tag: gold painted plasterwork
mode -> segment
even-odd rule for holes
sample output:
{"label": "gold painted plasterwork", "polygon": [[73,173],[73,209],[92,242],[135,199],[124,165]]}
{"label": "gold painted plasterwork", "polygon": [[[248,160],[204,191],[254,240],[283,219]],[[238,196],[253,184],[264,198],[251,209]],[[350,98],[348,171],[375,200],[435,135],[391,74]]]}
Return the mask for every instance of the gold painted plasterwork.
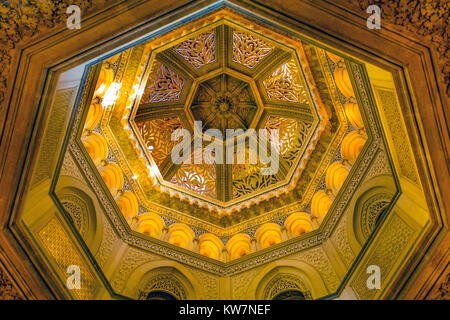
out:
{"label": "gold painted plasterwork", "polygon": [[182,129],[183,127],[179,118],[180,117],[164,117],[166,118],[154,119],[142,122],[137,122],[136,125],[141,135],[146,147],[151,155],[157,166],[161,166],[163,162],[170,154],[173,148],[178,142],[176,141],[172,141],[171,136],[177,129]]}
{"label": "gold painted plasterwork", "polygon": [[233,61],[241,64],[249,68],[253,68],[263,59],[273,51],[274,47],[266,42],[248,33],[244,32],[238,32],[234,31],[233,34]]}
{"label": "gold painted plasterwork", "polygon": [[145,296],[149,293],[153,291],[160,291],[168,293],[175,297],[178,300],[186,300],[187,296],[185,290],[182,285],[173,275],[169,274],[160,274],[150,279],[147,284],[145,284],[141,290],[141,297],[145,299]]}
{"label": "gold painted plasterwork", "polygon": [[349,232],[347,228],[348,223],[347,221],[348,217],[346,214],[341,220],[333,233],[331,237],[331,241],[332,241],[336,249],[347,267],[350,267],[356,256],[349,242]]}
{"label": "gold painted plasterwork", "polygon": [[399,119],[401,118],[399,111],[400,106],[398,104],[396,94],[394,89],[378,87],[374,87],[380,102],[380,105],[384,112],[388,128],[392,134],[391,137],[398,160],[401,174],[416,184],[420,183],[414,163],[413,155],[408,143],[404,143],[408,140],[407,134],[404,127]]}
{"label": "gold painted plasterwork", "polygon": [[263,81],[264,86],[268,96],[269,100],[278,101],[297,102],[295,103],[309,104],[309,98],[308,100],[306,85],[300,77],[298,66],[294,60],[291,60],[284,64],[273,72],[272,75]]}
{"label": "gold painted plasterwork", "polygon": [[341,281],[338,276],[335,270],[330,261],[330,259],[327,254],[322,247],[318,247],[301,253],[295,256],[292,256],[292,259],[295,259],[311,265],[319,272],[326,286],[330,292],[334,292],[338,287]]}
{"label": "gold painted plasterwork", "polygon": [[279,182],[279,179],[274,175],[260,175],[258,169],[256,171],[246,176],[241,179],[237,179],[233,181],[233,197],[237,198],[271,186]]}
{"label": "gold painted plasterwork", "polygon": [[263,295],[265,300],[271,300],[279,294],[284,292],[290,290],[300,291],[304,296],[306,300],[311,300],[312,298],[311,294],[307,287],[296,277],[290,274],[279,274],[269,281],[265,289]]}
{"label": "gold painted plasterwork", "polygon": [[[187,222],[192,223],[194,218],[196,225],[200,226],[206,230],[211,231],[217,234],[232,234],[246,228],[250,225],[256,223],[261,223],[269,221],[276,215],[280,215],[287,214],[296,210],[300,210],[301,206],[306,204],[314,192],[311,188],[305,195],[303,204],[292,205],[284,210],[270,210],[265,216],[249,221],[244,224],[236,225],[230,228],[224,229],[211,224],[202,219],[212,213],[202,208],[197,208],[201,213],[201,220],[194,217],[185,216],[182,212],[171,210],[167,207],[159,206],[152,202],[147,202],[146,195],[137,192],[139,199],[143,199],[144,205],[153,212],[169,217],[173,218],[181,222]],[[142,169],[135,166],[140,164],[137,162],[128,163],[128,160],[121,155],[121,152],[129,153],[129,149],[116,150],[112,147],[111,149],[123,167],[126,175],[131,178],[133,175],[133,170],[139,176],[137,180],[131,179],[128,181],[134,190],[145,192],[151,188],[142,183],[148,173],[145,173],[145,167]],[[116,139],[121,143],[121,147],[124,148],[124,137],[111,135],[107,123],[107,118],[101,121],[105,126],[103,129],[113,147],[117,143]],[[320,166],[324,168],[316,173],[317,178],[314,177],[313,184],[317,185],[320,181],[320,178],[326,168],[327,163],[323,161]],[[341,135],[331,143],[334,146],[326,151],[331,153],[326,157],[331,157],[332,153],[338,146]],[[117,122],[111,121],[109,124],[114,131],[121,130],[117,126]],[[340,132],[342,134],[345,129],[345,123]],[[269,185],[276,185],[273,180]],[[180,201],[174,198],[171,202]],[[292,183],[297,182],[298,176]],[[125,129],[124,134],[129,135]],[[246,211],[245,216],[250,214]],[[274,180],[273,176],[269,178]],[[196,217],[200,217],[200,213]],[[251,212],[250,215],[255,215]],[[205,210],[205,216],[203,213]],[[117,108],[118,106],[113,107]]]}
{"label": "gold painted plasterwork", "polygon": [[50,117],[51,120],[45,132],[43,140],[43,149],[40,150],[36,166],[37,169],[33,175],[31,183],[31,187],[33,187],[46,178],[50,178],[53,165],[53,158],[57,151],[59,138],[64,128],[64,123],[69,105],[74,93],[75,88],[69,88],[67,89],[63,89],[56,92]]}
{"label": "gold painted plasterwork", "polygon": [[187,40],[177,45],[172,49],[176,52],[197,69],[207,64],[211,63],[215,61],[215,31],[211,29],[211,31],[199,34],[194,37]]}
{"label": "gold painted plasterwork", "polygon": [[216,170],[214,164],[197,164],[194,163],[190,164],[183,164],[173,177],[171,182],[199,194],[214,198],[216,197]]}
{"label": "gold painted plasterwork", "polygon": [[133,248],[129,248],[126,252],[120,264],[116,269],[113,275],[111,280],[111,284],[117,292],[122,292],[127,284],[127,281],[133,271],[140,266],[145,263],[161,259],[158,256],[149,254]]}
{"label": "gold painted plasterwork", "polygon": [[64,284],[69,276],[66,272],[68,267],[72,265],[80,266],[81,276],[81,288],[71,290],[72,294],[78,299],[93,299],[99,286],[98,284],[81,255],[67,235],[57,218],[52,218],[47,225],[40,230],[38,234],[43,245],[55,262],[60,277]]}
{"label": "gold painted plasterwork", "polygon": [[383,236],[377,240],[377,245],[368,257],[361,263],[357,274],[351,282],[351,286],[355,291],[360,299],[372,299],[380,291],[368,289],[367,282],[368,277],[367,270],[368,265],[375,265],[380,267],[381,279],[382,284],[388,277],[393,267],[397,264],[405,249],[408,245],[414,233],[412,228],[397,215],[394,215],[383,232]]}
{"label": "gold painted plasterwork", "polygon": [[88,209],[87,209],[86,205],[82,199],[72,194],[65,194],[60,197],[61,203],[66,211],[70,216],[74,224],[77,228],[82,236],[85,236],[88,231],[89,224],[87,213]]}
{"label": "gold painted plasterwork", "polygon": [[[210,285],[211,290],[210,291],[211,294],[208,295],[208,297],[213,297],[213,293],[212,295],[213,289],[211,288],[217,288],[215,287],[214,287],[214,283],[217,284],[217,281],[208,281]],[[125,234],[121,233],[121,237],[122,237],[126,239],[126,241],[130,241],[131,236],[127,235],[124,237],[122,236]],[[206,282],[208,277],[198,277],[200,278],[202,282]],[[181,260],[186,257],[181,255],[179,256],[177,256],[176,259],[180,259]],[[148,250],[156,250],[154,246],[149,245],[148,248],[151,248]],[[275,248],[274,250],[269,253],[271,254],[277,254],[277,250]],[[260,261],[266,261],[267,257],[262,257]],[[326,272],[327,271],[322,265],[322,271]],[[132,261],[129,263],[133,263],[136,261]]]}
{"label": "gold painted plasterwork", "polygon": [[[146,176],[149,176],[145,172],[146,168],[136,168],[137,163],[128,163],[124,168],[125,172],[128,177],[139,176],[139,178],[130,182],[135,190],[135,184],[138,185],[137,190],[137,193],[139,193],[139,199],[144,199],[145,206],[151,206],[152,210],[155,210],[159,212],[164,211],[167,213],[167,208],[156,208],[155,204],[152,202],[153,198],[151,199],[147,197],[148,194],[146,190],[150,190],[154,188],[151,183],[146,183],[142,184]],[[193,199],[188,199],[190,203],[199,204],[201,207],[196,210],[201,211],[205,211],[205,214],[199,212],[199,216],[201,215],[202,218],[211,215],[216,215],[215,210],[211,211],[210,203],[203,200],[209,198],[201,198],[199,203],[197,196]],[[179,198],[182,200],[177,200],[178,196],[174,198],[174,191],[179,193],[179,190],[171,186],[175,184],[164,184],[164,188],[162,188],[157,192],[162,192],[164,197],[167,195],[173,198],[169,201],[172,203],[177,202],[185,202],[185,194],[180,194]],[[279,179],[283,177],[283,174],[276,178],[278,182],[274,183],[275,178],[271,176],[272,182],[268,184],[271,188],[265,188],[268,190],[264,190],[264,193],[269,194],[275,194],[269,192],[278,188],[285,185],[287,180],[280,181]],[[123,148],[123,137],[108,137],[108,140],[111,141],[112,145],[115,145],[115,139],[119,140],[122,148]],[[311,150],[317,140],[313,140],[315,141],[311,141],[306,145],[301,147],[307,150]],[[298,181],[299,177],[301,171],[296,171],[297,173],[296,177],[290,180],[291,187]],[[127,163],[127,159],[122,157],[120,152],[113,151],[120,157],[121,164]],[[262,195],[258,197],[258,201],[262,201],[264,198],[260,189],[257,189],[258,194]],[[111,127],[115,127],[114,131],[118,131],[115,123],[111,122],[110,125]],[[302,107],[302,112],[306,112],[309,107],[304,106],[306,107]],[[230,27],[238,29],[234,24],[230,23]],[[169,176],[169,178],[173,176],[172,173],[177,168],[171,168],[173,170]],[[296,158],[294,166],[301,161]],[[131,170],[135,172],[135,175],[127,173]],[[122,149],[122,151],[128,153],[129,149]],[[246,196],[250,197],[253,194],[245,193]],[[138,152],[137,156],[140,156],[140,150],[137,150]],[[155,43],[158,43],[158,39],[154,39]],[[218,210],[223,210],[220,206]],[[181,204],[182,208],[186,205]],[[318,139],[319,135],[314,138]],[[202,28],[202,32],[204,32],[204,28]],[[125,134],[130,135],[126,131]],[[310,154],[310,151],[306,153],[306,154]],[[290,174],[295,171],[293,169]],[[106,124],[103,120],[101,124],[105,123]],[[168,187],[173,188],[168,190]],[[147,111],[147,104],[145,107]],[[108,130],[106,127],[104,131]],[[303,166],[305,162],[302,162]],[[288,166],[287,162],[285,166]],[[214,205],[217,203],[211,203]],[[217,209],[214,206],[213,209]],[[169,215],[173,215],[170,212]],[[246,213],[247,216],[250,213]],[[242,198],[241,202],[244,200]],[[178,216],[177,219],[181,217]],[[313,117],[310,118],[313,120]],[[232,204],[230,200],[231,206]],[[185,220],[189,218],[183,219]],[[148,179],[151,180],[152,178]],[[170,46],[167,47],[170,48]],[[285,159],[282,160],[285,161]],[[177,207],[180,208],[180,206]],[[210,229],[210,227],[207,228]]]}
{"label": "gold painted plasterwork", "polygon": [[140,103],[143,104],[160,102],[165,101],[175,101],[179,100],[182,88],[183,88],[184,82],[183,78],[177,74],[177,73],[158,61],[154,62],[153,67]]}
{"label": "gold painted plasterwork", "polygon": [[279,143],[276,148],[280,155],[286,162],[289,166],[293,164],[302,146],[305,142],[312,126],[312,123],[290,118],[279,117],[275,116],[269,116],[266,123],[265,128],[268,133],[268,141],[273,141],[273,130],[278,130],[279,139]]}

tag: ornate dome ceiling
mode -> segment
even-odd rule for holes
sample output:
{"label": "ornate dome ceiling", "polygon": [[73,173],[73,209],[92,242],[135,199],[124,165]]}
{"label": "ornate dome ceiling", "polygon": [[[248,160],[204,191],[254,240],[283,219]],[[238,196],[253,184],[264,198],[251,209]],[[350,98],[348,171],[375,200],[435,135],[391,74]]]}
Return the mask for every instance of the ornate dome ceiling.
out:
{"label": "ornate dome ceiling", "polygon": [[[438,201],[434,202],[432,178],[425,175],[427,154],[422,152],[414,106],[409,105],[409,82],[391,54],[389,63],[373,52],[349,42],[351,29],[375,37],[378,31],[366,31],[366,25],[353,24],[306,1],[290,9],[296,20],[250,1],[194,1],[182,6],[136,1],[135,5],[113,8],[93,24],[87,23],[67,37],[63,31],[23,49],[11,102],[18,105],[8,117],[19,118],[25,106],[29,113],[14,131],[14,141],[30,133],[30,140],[21,154],[27,154],[15,197],[10,198],[13,210],[7,220],[15,247],[28,252],[37,276],[48,275],[46,283],[58,297],[93,298],[156,298],[162,292],[178,299],[273,299],[293,290],[304,298],[383,298],[400,289],[398,275],[410,278],[410,262],[424,257],[413,252],[431,246],[431,236],[438,238]],[[306,24],[313,9],[327,17],[316,22],[344,24],[347,38],[331,36],[333,29]],[[79,265],[84,287],[74,292],[65,287],[68,266]],[[381,268],[382,290],[370,290],[367,286],[367,269],[375,264]],[[411,57],[421,55],[414,48],[399,48],[408,70]],[[387,41],[384,33],[378,38],[399,49],[398,35]],[[173,161],[182,152],[184,162]],[[413,65],[418,70],[429,63]],[[34,97],[42,93],[38,106]],[[30,123],[28,131],[20,131]]]}
{"label": "ornate dome ceiling", "polygon": [[[98,65],[93,99],[81,139],[104,181],[132,229],[222,261],[232,260],[260,249],[318,229],[368,138],[343,59],[312,45],[262,25],[230,10],[222,10],[190,22],[188,27],[177,29],[118,54]],[[174,149],[179,155],[180,129],[184,129],[189,139],[182,150],[184,162],[174,162]],[[255,235],[257,244],[253,244],[249,235]],[[267,149],[265,158],[260,149]],[[276,160],[276,170],[270,171]],[[225,260],[223,250],[229,252]],[[237,146],[238,140],[246,143]]]}
{"label": "ornate dome ceiling", "polygon": [[[145,151],[147,161],[156,173],[156,184],[171,192],[221,214],[239,210],[251,198],[253,203],[281,194],[280,187],[295,186],[296,179],[292,179],[293,174],[304,167],[315,142],[310,141],[318,138],[319,124],[319,114],[295,50],[274,39],[265,37],[261,34],[244,27],[244,20],[240,26],[223,19],[164,45],[162,49],[155,49],[148,67],[148,74],[144,76],[143,95],[137,98],[135,111],[130,119],[137,139]],[[262,168],[267,168],[271,163],[264,163],[257,154],[260,140],[248,132],[266,128],[269,142],[273,140],[271,131],[280,130],[278,142],[274,144],[278,169],[274,174],[261,174]],[[178,129],[188,129],[192,134],[192,147],[188,163],[175,164],[170,154],[178,142],[170,137]],[[213,139],[223,151],[220,156],[207,158],[195,144],[205,144]],[[240,139],[255,139],[256,148],[250,148],[250,141],[246,142],[245,150],[239,150],[243,161],[239,161],[238,148],[233,145]],[[231,161],[227,159],[229,150],[233,153]],[[218,131],[214,138],[210,136],[214,129]]]}

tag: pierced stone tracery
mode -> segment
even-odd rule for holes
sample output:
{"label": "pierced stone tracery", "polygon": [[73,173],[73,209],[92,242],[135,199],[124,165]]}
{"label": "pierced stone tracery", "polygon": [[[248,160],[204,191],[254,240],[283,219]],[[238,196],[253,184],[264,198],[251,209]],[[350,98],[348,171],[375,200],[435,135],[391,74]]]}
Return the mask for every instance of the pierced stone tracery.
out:
{"label": "pierced stone tracery", "polygon": [[183,42],[178,45],[174,46],[174,50],[194,67],[199,68],[207,64],[211,63],[215,61],[215,33],[213,29],[212,31],[200,34]]}
{"label": "pierced stone tracery", "polygon": [[281,66],[272,73],[272,75],[263,81],[269,100],[280,101],[284,101],[297,103],[308,104],[307,91],[306,87],[299,75],[299,71],[294,59]]}
{"label": "pierced stone tracery", "polygon": [[233,32],[233,61],[237,62],[249,68],[253,68],[263,59],[272,52],[274,48],[273,46],[258,38],[251,35],[251,34],[243,32]]}
{"label": "pierced stone tracery", "polygon": [[182,88],[184,84],[184,80],[175,72],[163,64],[156,60],[153,67],[140,103],[142,104],[162,102],[163,101],[175,101],[179,100]]}

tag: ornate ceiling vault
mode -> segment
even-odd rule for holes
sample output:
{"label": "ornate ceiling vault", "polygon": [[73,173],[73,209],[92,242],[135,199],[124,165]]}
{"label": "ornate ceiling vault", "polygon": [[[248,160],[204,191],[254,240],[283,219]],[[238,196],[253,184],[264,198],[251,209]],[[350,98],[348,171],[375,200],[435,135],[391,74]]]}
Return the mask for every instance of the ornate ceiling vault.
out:
{"label": "ornate ceiling vault", "polygon": [[[125,27],[140,26],[141,30],[123,32],[115,43],[107,31],[102,46],[87,45],[85,52],[51,68],[43,95],[38,132],[22,195],[16,233],[38,249],[36,264],[55,285],[54,296],[81,299],[133,298],[138,299],[315,299],[319,298],[374,299],[398,295],[390,283],[403,283],[398,275],[405,270],[405,261],[420,261],[415,252],[438,234],[440,208],[431,187],[424,151],[417,147],[417,136],[405,108],[410,108],[409,91],[398,68],[348,44],[345,39],[333,38],[270,9],[245,1],[203,1],[178,8],[169,16],[162,14],[153,22],[139,15]],[[81,290],[70,291],[64,286],[66,270],[69,265],[79,265],[85,278]],[[370,264],[380,266],[383,286],[378,292],[367,288],[367,268]],[[155,19],[153,10],[138,1],[135,6]],[[173,161],[182,150],[184,161]],[[94,26],[80,32],[95,33]],[[181,137],[187,141],[180,150]]]}
{"label": "ornate ceiling vault", "polygon": [[[162,190],[215,212],[219,216],[239,211],[250,198],[253,204],[269,199],[286,190],[286,186],[295,187],[301,170],[305,165],[323,126],[319,124],[319,114],[297,57],[298,52],[262,35],[272,33],[260,27],[253,27],[254,31],[247,29],[252,23],[241,18],[233,18],[238,24],[231,22],[233,15],[218,13],[214,22],[194,32],[154,50],[148,64],[148,75],[144,75],[142,84],[137,84],[144,90],[131,109],[130,124],[134,129],[131,138],[138,141],[147,157],[147,164],[155,173],[154,183]],[[276,146],[279,170],[274,174],[264,175],[259,173],[266,166],[260,160],[250,163],[251,153],[260,150],[260,138],[256,142],[256,150],[251,149],[248,141],[241,161],[233,144],[242,139],[253,139],[248,130],[268,129],[271,141],[270,130],[282,128],[280,145]],[[216,162],[212,159],[202,159],[194,147],[188,164],[175,164],[171,156],[177,141],[172,141],[171,136],[178,129],[187,129],[202,140],[214,140],[223,147],[221,156],[215,155]],[[224,161],[229,149],[233,154],[233,161]],[[219,131],[215,138],[209,137],[214,129]],[[225,130],[232,130],[233,136],[229,137]],[[301,42],[295,45],[301,49]],[[171,34],[178,34],[176,29]],[[196,144],[194,136],[192,144]]]}

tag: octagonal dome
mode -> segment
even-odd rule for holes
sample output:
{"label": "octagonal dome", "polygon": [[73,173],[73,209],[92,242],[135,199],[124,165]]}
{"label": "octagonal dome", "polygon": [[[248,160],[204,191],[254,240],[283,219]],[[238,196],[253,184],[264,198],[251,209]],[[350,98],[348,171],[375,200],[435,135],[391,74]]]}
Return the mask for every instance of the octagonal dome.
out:
{"label": "octagonal dome", "polygon": [[[220,211],[237,209],[236,204],[252,197],[253,203],[278,195],[274,190],[296,184],[292,176],[306,164],[313,136],[317,139],[321,123],[315,100],[311,93],[295,48],[230,21],[224,19],[205,26],[194,32],[154,50],[147,67],[147,73],[141,84],[142,95],[136,100],[132,120],[135,125],[136,139],[145,151],[148,166],[154,171],[157,184],[182,198],[187,197],[194,202],[198,200]],[[187,149],[183,163],[174,163],[172,152],[180,141],[173,137],[181,129],[189,130],[192,147]],[[219,153],[216,148],[208,157],[204,152],[209,140],[222,145]],[[240,148],[232,145],[239,141],[246,144]],[[273,161],[277,162],[274,170],[268,174]],[[262,150],[266,149],[266,159]]]}

